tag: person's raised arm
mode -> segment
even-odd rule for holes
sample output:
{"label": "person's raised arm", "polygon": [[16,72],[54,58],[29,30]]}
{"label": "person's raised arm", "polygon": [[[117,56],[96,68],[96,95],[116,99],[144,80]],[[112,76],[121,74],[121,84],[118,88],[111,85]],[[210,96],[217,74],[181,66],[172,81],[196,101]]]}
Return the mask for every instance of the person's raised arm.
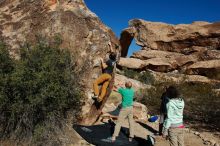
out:
{"label": "person's raised arm", "polygon": [[99,60],[101,61],[101,65],[102,69],[104,69],[108,67],[108,65],[104,62],[102,58]]}
{"label": "person's raised arm", "polygon": [[110,50],[110,54],[112,52],[114,52],[110,41],[108,44]]}
{"label": "person's raised arm", "polygon": [[123,84],[116,84],[118,85],[114,85],[113,90],[113,91],[118,92],[118,89],[123,87]]}

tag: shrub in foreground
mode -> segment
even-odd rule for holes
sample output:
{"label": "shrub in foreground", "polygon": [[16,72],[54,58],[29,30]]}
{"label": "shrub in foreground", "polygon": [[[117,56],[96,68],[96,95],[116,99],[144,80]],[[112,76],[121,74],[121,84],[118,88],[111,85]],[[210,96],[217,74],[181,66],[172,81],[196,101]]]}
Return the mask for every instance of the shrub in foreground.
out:
{"label": "shrub in foreground", "polygon": [[0,50],[0,117],[0,138],[16,137],[16,139],[31,138],[34,140],[45,140],[52,131],[58,128],[62,128],[62,121],[66,119],[67,112],[71,112],[73,117],[75,117],[74,122],[79,113],[81,105],[81,94],[78,85],[78,79],[77,75],[74,71],[73,61],[70,53],[66,50],[57,48],[42,44],[38,44],[33,47],[27,47],[20,49],[20,59],[16,61],[9,56],[6,46],[1,45]]}

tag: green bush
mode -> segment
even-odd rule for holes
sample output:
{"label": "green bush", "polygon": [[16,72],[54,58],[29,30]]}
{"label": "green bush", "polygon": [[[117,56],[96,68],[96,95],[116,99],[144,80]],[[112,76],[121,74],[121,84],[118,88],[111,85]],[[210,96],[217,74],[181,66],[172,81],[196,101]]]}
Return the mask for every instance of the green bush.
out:
{"label": "green bush", "polygon": [[136,71],[131,69],[123,68],[124,73],[123,74],[124,76],[140,81],[145,84],[153,84],[155,81],[154,76],[148,71],[147,70],[142,72]]}
{"label": "green bush", "polygon": [[[181,95],[180,95],[185,101],[184,118],[186,123],[192,124],[196,129],[198,125],[199,126],[202,127],[203,124],[203,128],[215,130],[220,130],[220,123],[219,125],[220,117],[220,108],[219,106],[220,102],[220,98],[213,91],[213,85],[203,83],[192,83],[182,82],[177,85],[176,85]],[[174,85],[176,84],[168,81],[167,83],[153,84],[153,88],[141,90],[140,91],[138,99],[141,102],[147,106],[151,114],[155,115],[160,113],[159,109],[160,109],[161,98],[162,94],[165,90],[164,89],[165,86]]]}
{"label": "green bush", "polygon": [[73,116],[75,117],[74,121],[77,122],[77,116],[79,113],[81,105],[81,96],[80,89],[78,85],[78,79],[77,75],[74,71],[74,61],[69,52],[65,49],[54,48],[44,44],[38,44],[33,47],[27,47],[20,49],[20,59],[15,61],[16,60],[10,58],[8,50],[5,45],[0,46],[0,110],[0,138],[9,137],[13,135],[18,138],[26,138],[38,135],[39,131],[36,129],[47,130],[41,125],[48,125],[47,121],[51,123],[51,119],[55,119],[59,124],[59,120],[63,120],[67,112],[71,111]]}
{"label": "green bush", "polygon": [[138,74],[140,74],[136,71],[131,69],[125,68],[123,68],[123,75],[125,75],[125,76],[133,79],[137,79],[138,78]]}
{"label": "green bush", "polygon": [[6,47],[3,43],[0,42],[0,75],[6,75],[10,73],[13,69],[13,60],[9,57],[9,53]]}
{"label": "green bush", "polygon": [[156,82],[154,76],[148,71],[144,71],[142,72],[141,72],[138,78],[138,80],[145,84],[149,84],[150,85],[155,83]]}
{"label": "green bush", "polygon": [[137,94],[137,97],[138,101],[146,105],[149,110],[149,113],[153,115],[158,114],[159,114],[159,111],[161,99],[162,94],[164,91],[164,84],[151,84],[153,85],[152,88],[142,89],[138,90],[136,96]]}
{"label": "green bush", "polygon": [[186,104],[185,111],[185,120],[190,123],[194,123],[196,124],[201,123],[205,123],[206,124],[205,128],[207,127],[210,129],[220,130],[220,126],[219,122],[220,118],[220,106],[219,108],[220,99],[213,91],[213,85],[203,83],[183,83],[179,85],[179,90],[181,91],[182,95],[185,100]]}

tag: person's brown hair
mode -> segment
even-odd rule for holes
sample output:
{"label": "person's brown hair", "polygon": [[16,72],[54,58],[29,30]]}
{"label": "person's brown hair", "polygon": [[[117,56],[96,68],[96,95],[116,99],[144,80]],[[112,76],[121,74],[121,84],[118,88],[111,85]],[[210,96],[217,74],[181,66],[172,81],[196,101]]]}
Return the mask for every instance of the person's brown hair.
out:
{"label": "person's brown hair", "polygon": [[126,89],[127,88],[131,88],[132,87],[132,83],[129,81],[128,80],[125,84]]}
{"label": "person's brown hair", "polygon": [[178,98],[179,94],[179,92],[175,86],[169,86],[166,91],[166,96],[167,94],[168,98],[173,99],[174,98]]}
{"label": "person's brown hair", "polygon": [[115,61],[117,56],[116,53],[112,52],[111,52],[109,56],[110,59],[114,61]]}

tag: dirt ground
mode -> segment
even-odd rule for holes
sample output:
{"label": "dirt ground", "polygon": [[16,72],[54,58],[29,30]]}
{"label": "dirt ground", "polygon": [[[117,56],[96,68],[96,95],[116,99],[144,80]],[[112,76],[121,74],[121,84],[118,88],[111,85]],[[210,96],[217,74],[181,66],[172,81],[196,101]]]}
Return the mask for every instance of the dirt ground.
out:
{"label": "dirt ground", "polygon": [[[185,136],[184,134],[185,142],[185,146],[205,146],[210,145],[210,142],[214,142],[220,144],[220,132],[216,132],[208,131],[201,129],[196,133],[199,133],[200,136],[196,135],[195,132],[199,130],[197,128],[197,130],[189,128],[188,127],[185,131]],[[159,136],[156,137],[156,142],[155,146],[169,146],[169,141]],[[107,102],[107,104],[114,104],[118,103],[121,99],[118,95],[119,94],[113,93],[110,97]],[[153,123],[147,122],[145,124],[151,127],[155,130],[158,130],[158,122]],[[144,127],[141,128],[139,124],[136,124],[135,127],[136,130],[141,132],[140,133],[144,133]],[[209,141],[209,143],[207,144],[205,144],[205,141]],[[187,128],[187,126],[192,127],[189,125],[185,125]],[[146,132],[147,128],[146,130],[145,128],[145,134]],[[147,133],[149,133],[148,130]],[[127,125],[126,123],[125,125]],[[140,134],[142,135],[144,134]]]}
{"label": "dirt ground", "polygon": [[[185,141],[185,146],[209,146],[209,144],[204,144],[204,141],[198,136],[193,133],[195,132],[190,130],[186,130],[185,133],[184,137]],[[156,141],[155,146],[169,146],[169,141],[165,139],[160,136],[157,136],[155,137]],[[214,141],[219,143],[220,141],[219,137],[214,135],[212,134],[214,133],[205,132],[201,132],[201,134],[202,134],[209,140],[214,140]],[[81,138],[80,138],[79,142],[75,145],[73,145],[71,146],[76,146],[76,145],[81,146],[92,146],[94,145],[90,144]],[[141,134],[142,132],[142,134],[147,132],[147,129],[144,130],[144,127],[140,128],[140,126],[138,123],[135,127],[135,129],[138,129],[143,131],[139,131]],[[80,137],[79,134],[78,136]]]}
{"label": "dirt ground", "polygon": [[[185,133],[185,146],[205,146],[203,143],[203,142],[200,138],[195,135],[191,133]],[[168,140],[166,140],[161,137],[157,137],[156,140],[156,145],[154,146],[169,146],[169,144]]]}

